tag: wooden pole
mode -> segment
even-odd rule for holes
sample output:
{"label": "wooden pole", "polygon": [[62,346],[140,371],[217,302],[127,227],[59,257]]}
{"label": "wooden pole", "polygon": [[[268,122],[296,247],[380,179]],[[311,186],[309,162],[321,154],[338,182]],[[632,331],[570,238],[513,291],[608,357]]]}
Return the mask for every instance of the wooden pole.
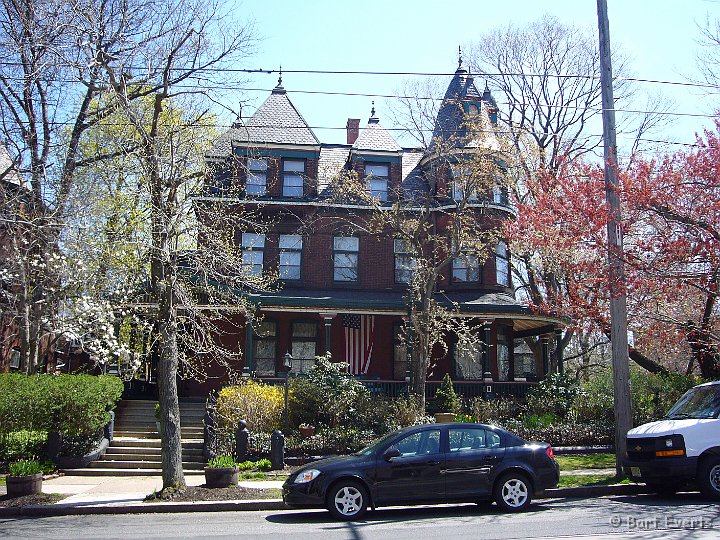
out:
{"label": "wooden pole", "polygon": [[626,433],[632,427],[631,402],[629,374],[627,328],[627,317],[620,203],[618,194],[616,133],[608,14],[606,0],[597,0],[601,78],[601,89],[603,112],[603,125],[606,197],[611,215],[607,224],[608,236],[609,288],[610,300],[611,335],[615,420],[616,469],[618,476],[622,476],[622,460],[626,453]]}

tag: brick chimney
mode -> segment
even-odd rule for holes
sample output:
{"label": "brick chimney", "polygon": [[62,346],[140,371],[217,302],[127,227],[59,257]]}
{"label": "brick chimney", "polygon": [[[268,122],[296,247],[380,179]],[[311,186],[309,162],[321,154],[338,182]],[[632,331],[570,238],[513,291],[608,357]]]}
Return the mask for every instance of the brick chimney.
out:
{"label": "brick chimney", "polygon": [[360,119],[348,118],[346,128],[347,140],[347,144],[352,145],[357,139],[359,135],[359,129]]}

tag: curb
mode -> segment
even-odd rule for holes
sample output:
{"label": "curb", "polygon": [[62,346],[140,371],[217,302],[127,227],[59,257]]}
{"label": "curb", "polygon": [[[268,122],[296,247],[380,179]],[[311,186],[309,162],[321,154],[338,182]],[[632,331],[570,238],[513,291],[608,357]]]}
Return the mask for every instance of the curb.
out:
{"label": "curb", "polygon": [[[85,515],[101,515],[167,513],[204,512],[248,511],[277,510],[291,510],[280,499],[266,499],[264,500],[230,501],[145,503],[111,506],[93,506],[65,505],[61,503],[53,505],[37,505],[21,507],[12,507],[0,508],[0,518],[7,517],[39,517]],[[588,486],[550,489],[538,495],[535,499],[568,498],[584,498],[617,495],[632,495],[649,493],[653,492],[644,485],[632,484],[617,484],[606,486]]]}

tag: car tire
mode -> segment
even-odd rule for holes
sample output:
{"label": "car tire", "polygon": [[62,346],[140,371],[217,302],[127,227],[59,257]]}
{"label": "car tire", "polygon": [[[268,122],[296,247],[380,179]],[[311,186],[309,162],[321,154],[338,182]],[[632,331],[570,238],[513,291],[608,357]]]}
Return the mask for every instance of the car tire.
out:
{"label": "car tire", "polygon": [[343,520],[353,520],[361,518],[366,512],[368,504],[368,493],[365,487],[359,482],[350,480],[345,480],[334,484],[329,491],[327,497],[327,508],[334,517]]}
{"label": "car tire", "polygon": [[702,459],[699,464],[697,481],[701,492],[706,498],[713,500],[720,500],[720,456],[712,455]]}
{"label": "car tire", "polygon": [[519,472],[510,472],[500,477],[495,484],[494,493],[494,498],[499,508],[504,511],[509,512],[519,512],[525,510],[529,505],[531,501],[531,484],[527,476]]}

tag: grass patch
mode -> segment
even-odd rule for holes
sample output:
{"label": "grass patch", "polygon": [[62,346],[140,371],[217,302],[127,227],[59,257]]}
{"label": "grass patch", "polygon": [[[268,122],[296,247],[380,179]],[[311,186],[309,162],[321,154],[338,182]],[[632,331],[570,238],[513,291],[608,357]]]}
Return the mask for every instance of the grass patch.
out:
{"label": "grass patch", "polygon": [[562,488],[567,487],[596,486],[619,484],[627,484],[631,483],[629,479],[618,479],[618,477],[614,475],[573,475],[561,476],[559,482],[558,487]]}
{"label": "grass patch", "polygon": [[615,455],[608,453],[599,453],[597,454],[560,455],[555,457],[562,471],[585,469],[603,469],[615,467]]}
{"label": "grass patch", "polygon": [[239,472],[238,477],[239,480],[254,480],[261,481],[265,480],[282,481],[286,480],[288,476],[287,474],[269,474],[265,472]]}
{"label": "grass patch", "polygon": [[6,485],[6,477],[4,476],[0,476],[0,485]]}

